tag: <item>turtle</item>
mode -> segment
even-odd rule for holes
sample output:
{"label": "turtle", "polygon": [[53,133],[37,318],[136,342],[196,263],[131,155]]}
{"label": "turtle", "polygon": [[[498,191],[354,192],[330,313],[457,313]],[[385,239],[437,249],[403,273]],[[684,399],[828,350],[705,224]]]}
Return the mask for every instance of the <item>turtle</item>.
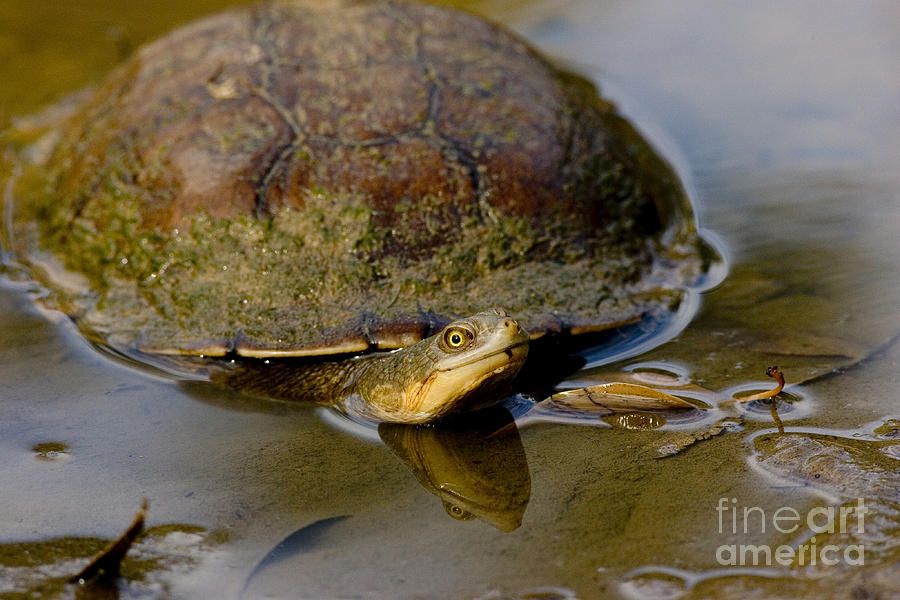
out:
{"label": "turtle", "polygon": [[[40,302],[69,316],[86,339],[128,356],[275,361],[316,368],[319,374],[297,378],[300,396],[327,387],[329,403],[349,379],[377,389],[377,363],[405,386],[420,385],[443,357],[492,347],[484,380],[470,372],[459,394],[404,407],[372,397],[337,403],[380,421],[425,422],[484,403],[473,398],[516,375],[531,340],[603,331],[671,312],[709,264],[685,191],[673,169],[589,80],[555,65],[518,36],[478,16],[444,7],[405,0],[294,0],[235,7],[186,25],[137,50],[97,86],[73,94],[42,113],[21,120],[4,134],[9,223],[4,236],[12,257],[47,289]],[[359,354],[394,352],[391,359],[352,359]]]}

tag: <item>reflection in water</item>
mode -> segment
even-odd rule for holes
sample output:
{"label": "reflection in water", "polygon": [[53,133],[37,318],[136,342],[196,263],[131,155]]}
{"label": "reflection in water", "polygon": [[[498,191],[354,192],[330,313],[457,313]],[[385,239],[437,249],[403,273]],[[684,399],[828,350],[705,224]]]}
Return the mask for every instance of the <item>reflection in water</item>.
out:
{"label": "reflection in water", "polygon": [[[384,423],[377,426],[377,434],[394,455],[412,470],[420,484],[440,498],[448,514],[458,520],[480,519],[503,531],[511,531],[519,527],[530,497],[530,474],[524,448],[513,416],[506,407],[498,405],[474,413],[428,425],[412,425]],[[297,411],[312,407],[314,403],[282,402],[261,399],[223,390],[216,386],[200,382],[184,382],[183,386],[196,400],[230,410],[277,414]],[[367,438],[375,423],[353,419],[329,407],[327,413],[332,424],[358,437]]]}
{"label": "reflection in water", "polygon": [[666,420],[664,416],[651,413],[634,411],[617,414],[605,415],[603,421],[615,427],[633,430],[651,430],[660,428],[666,424]]}
{"label": "reflection in water", "polygon": [[380,424],[378,431],[383,441],[412,471],[423,486],[441,499],[448,514],[458,520],[480,519],[503,531],[512,531],[519,527],[530,497],[531,483],[525,451],[510,412],[502,407],[494,407],[478,412],[477,418],[441,423],[435,426],[422,426],[391,424]]}

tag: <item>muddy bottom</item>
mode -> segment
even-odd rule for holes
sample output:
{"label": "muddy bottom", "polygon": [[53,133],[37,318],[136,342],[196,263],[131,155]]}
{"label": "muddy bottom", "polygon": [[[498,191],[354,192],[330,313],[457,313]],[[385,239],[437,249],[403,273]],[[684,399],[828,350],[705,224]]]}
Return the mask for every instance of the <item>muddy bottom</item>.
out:
{"label": "muddy bottom", "polygon": [[[35,309],[28,285],[2,279],[0,300],[0,597],[108,597],[505,598],[693,598],[900,597],[900,410],[898,406],[900,235],[900,116],[896,109],[900,81],[892,77],[900,41],[897,7],[887,2],[820,11],[817,3],[796,2],[738,7],[687,1],[668,8],[651,2],[521,3],[506,12],[499,2],[475,5],[599,81],[605,92],[673,160],[688,186],[701,222],[728,256],[729,276],[699,298],[701,310],[682,332],[619,360],[588,351],[588,367],[561,384],[560,390],[637,373],[669,376],[723,398],[772,388],[765,367],[779,364],[789,384],[778,398],[657,424],[589,415],[524,416],[514,401],[485,415],[477,426],[449,428],[357,427],[326,409],[268,403],[194,384],[180,384],[117,362],[83,341],[69,323]],[[21,15],[0,27],[0,49],[8,82],[0,96],[2,122],[100,77],[128,47],[214,6],[168,7],[155,17],[94,7],[32,11],[27,3],[8,0],[3,14]],[[64,581],[125,529],[145,496],[151,502],[146,528],[111,587],[84,588]]]}

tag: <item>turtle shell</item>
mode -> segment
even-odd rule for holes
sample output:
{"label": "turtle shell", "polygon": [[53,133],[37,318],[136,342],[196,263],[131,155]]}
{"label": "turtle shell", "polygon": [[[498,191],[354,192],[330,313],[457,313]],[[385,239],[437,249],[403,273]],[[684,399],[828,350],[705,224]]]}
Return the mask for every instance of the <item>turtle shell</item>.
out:
{"label": "turtle shell", "polygon": [[453,318],[503,305],[534,337],[549,331],[585,332],[616,326],[671,307],[702,269],[700,245],[684,193],[671,169],[585,79],[558,69],[514,35],[473,15],[415,2],[315,1],[265,4],[231,10],[192,23],[139,50],[100,85],[53,112],[38,143],[17,153],[24,165],[14,185],[16,249],[50,290],[45,302],[70,314],[86,335],[115,348],[177,354],[269,356],[325,355],[404,346],[424,337]]}

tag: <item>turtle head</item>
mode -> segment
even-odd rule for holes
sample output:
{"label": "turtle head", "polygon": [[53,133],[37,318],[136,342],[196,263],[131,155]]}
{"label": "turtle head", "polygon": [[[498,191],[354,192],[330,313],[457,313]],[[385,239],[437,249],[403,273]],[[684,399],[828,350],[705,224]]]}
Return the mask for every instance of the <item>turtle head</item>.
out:
{"label": "turtle head", "polygon": [[386,381],[375,385],[366,399],[376,420],[415,423],[432,421],[451,413],[482,408],[500,400],[499,391],[517,375],[527,357],[529,334],[502,309],[493,309],[451,322],[440,333],[390,354],[389,374],[381,371],[392,382],[386,387]]}
{"label": "turtle head", "polygon": [[417,386],[413,381],[407,397],[410,408],[438,417],[448,413],[479,408],[498,401],[495,392],[518,374],[528,354],[529,334],[503,310],[495,308],[452,322],[436,335],[421,342],[433,366]]}

